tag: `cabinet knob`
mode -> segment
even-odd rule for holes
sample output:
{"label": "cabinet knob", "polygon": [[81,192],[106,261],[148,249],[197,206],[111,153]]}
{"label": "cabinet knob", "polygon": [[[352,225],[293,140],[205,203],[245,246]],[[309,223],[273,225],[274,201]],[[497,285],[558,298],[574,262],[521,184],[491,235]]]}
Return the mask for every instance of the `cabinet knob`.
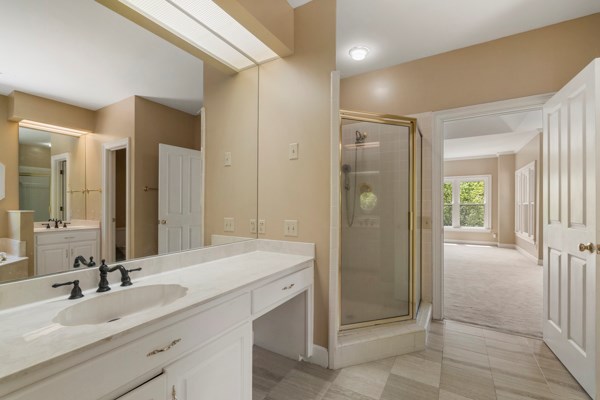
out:
{"label": "cabinet knob", "polygon": [[159,219],[159,224],[163,224],[163,225],[167,223],[168,222],[164,219],[160,220]]}

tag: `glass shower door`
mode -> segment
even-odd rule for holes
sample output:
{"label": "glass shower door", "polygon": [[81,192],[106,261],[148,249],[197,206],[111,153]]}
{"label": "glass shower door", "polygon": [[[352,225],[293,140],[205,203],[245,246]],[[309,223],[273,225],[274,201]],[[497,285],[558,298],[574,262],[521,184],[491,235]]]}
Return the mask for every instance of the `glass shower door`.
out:
{"label": "glass shower door", "polygon": [[412,270],[413,222],[413,209],[414,205],[413,150],[414,133],[410,121],[393,121],[387,120],[379,122],[357,118],[346,118],[342,114],[341,137],[341,255],[340,259],[341,313],[342,329],[412,318],[413,274]]}

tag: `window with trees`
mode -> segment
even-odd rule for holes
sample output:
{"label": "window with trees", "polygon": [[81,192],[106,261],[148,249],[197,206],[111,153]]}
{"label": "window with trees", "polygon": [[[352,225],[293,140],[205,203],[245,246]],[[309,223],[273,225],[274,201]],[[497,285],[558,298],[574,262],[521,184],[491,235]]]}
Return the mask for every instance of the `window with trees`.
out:
{"label": "window with trees", "polygon": [[536,205],[536,170],[535,161],[526,165],[515,172],[515,233],[520,237],[531,242],[535,241]]}
{"label": "window with trees", "polygon": [[448,177],[444,179],[443,195],[444,197],[443,218],[444,226],[448,229],[490,230],[490,200],[491,176],[487,175],[480,175],[478,176]]}

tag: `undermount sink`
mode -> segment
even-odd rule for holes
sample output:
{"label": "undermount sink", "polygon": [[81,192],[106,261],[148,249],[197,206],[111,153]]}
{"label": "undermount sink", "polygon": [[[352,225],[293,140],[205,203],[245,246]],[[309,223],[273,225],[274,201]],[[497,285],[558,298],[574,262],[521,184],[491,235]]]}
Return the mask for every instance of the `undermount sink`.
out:
{"label": "undermount sink", "polygon": [[66,326],[91,325],[112,322],[130,315],[167,305],[186,295],[188,289],[182,286],[174,284],[166,284],[164,285],[154,285],[135,287],[99,295],[66,308],[59,312],[53,320],[53,322]]}

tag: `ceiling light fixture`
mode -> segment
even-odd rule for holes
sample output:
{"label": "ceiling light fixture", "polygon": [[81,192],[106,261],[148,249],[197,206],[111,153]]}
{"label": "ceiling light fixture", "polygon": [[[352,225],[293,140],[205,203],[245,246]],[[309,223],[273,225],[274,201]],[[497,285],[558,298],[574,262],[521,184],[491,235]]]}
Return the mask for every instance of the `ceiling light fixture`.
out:
{"label": "ceiling light fixture", "polygon": [[79,137],[86,134],[91,132],[81,130],[68,128],[34,121],[28,120],[22,120],[19,122],[19,126],[22,127],[44,131],[62,134]]}
{"label": "ceiling light fixture", "polygon": [[278,55],[215,3],[211,0],[118,0],[123,4],[156,23],[200,50],[208,54],[237,71],[277,58]]}
{"label": "ceiling light fixture", "polygon": [[352,47],[349,51],[349,54],[352,59],[356,61],[361,61],[365,59],[369,52],[369,48],[362,46],[354,46],[356,47]]}

